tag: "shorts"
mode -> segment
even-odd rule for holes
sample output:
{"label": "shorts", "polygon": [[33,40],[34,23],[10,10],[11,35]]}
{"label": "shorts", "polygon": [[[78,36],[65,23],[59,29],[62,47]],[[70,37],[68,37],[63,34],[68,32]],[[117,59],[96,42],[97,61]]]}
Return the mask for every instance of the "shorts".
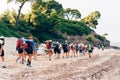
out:
{"label": "shorts", "polygon": [[55,47],[54,51],[55,55],[57,53],[57,49]]}
{"label": "shorts", "polygon": [[57,54],[60,54],[61,52],[61,50],[59,49],[57,49]]}
{"label": "shorts", "polygon": [[88,50],[89,54],[90,53],[94,52],[92,50]]}
{"label": "shorts", "polygon": [[71,50],[76,50],[73,48],[71,48]]}
{"label": "shorts", "polygon": [[27,48],[25,50],[27,54],[32,54],[33,53],[33,49]]}
{"label": "shorts", "polygon": [[68,49],[63,49],[64,53],[68,52]]}
{"label": "shorts", "polygon": [[0,57],[4,56],[4,50],[2,50],[2,52],[0,56],[2,56]]}
{"label": "shorts", "polygon": [[82,53],[82,50],[80,48],[79,53]]}
{"label": "shorts", "polygon": [[23,53],[23,48],[18,48],[18,52],[19,54]]}

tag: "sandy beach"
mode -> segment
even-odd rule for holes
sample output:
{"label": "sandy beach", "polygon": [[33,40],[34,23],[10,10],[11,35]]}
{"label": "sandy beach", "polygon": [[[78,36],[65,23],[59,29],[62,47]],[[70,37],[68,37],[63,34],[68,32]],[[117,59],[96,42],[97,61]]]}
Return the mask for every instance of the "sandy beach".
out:
{"label": "sandy beach", "polygon": [[80,57],[74,57],[66,59],[59,59],[55,60],[53,55],[52,59],[53,57],[52,61],[49,61],[47,55],[41,55],[37,56],[37,60],[33,60],[32,63],[32,67],[27,67],[26,64],[16,63],[15,61],[17,57],[17,53],[11,53],[11,54],[6,53],[6,57],[5,55],[7,67],[6,69],[0,68],[0,80],[111,80],[115,79],[116,80],[120,80],[120,54],[120,50],[110,49],[105,49],[104,51],[96,49],[95,48],[92,59],[89,59],[87,54],[86,56],[83,55],[78,56]]}
{"label": "sandy beach", "polygon": [[[84,55],[79,55],[79,57],[71,57],[63,59],[61,55],[61,59],[55,59],[55,58],[54,54],[51,61],[48,60],[48,55],[42,54],[44,55],[39,55],[37,56],[37,60],[32,60],[32,67],[30,67],[26,66],[26,62],[25,64],[22,64],[19,62],[16,63],[17,53],[15,50],[15,45],[16,43],[12,44],[18,39],[14,38],[5,38],[6,42],[4,47],[5,53],[5,60],[7,67],[8,68],[3,69],[1,66],[1,58],[0,61],[0,80],[115,80],[120,80],[120,50],[114,49],[106,49],[103,51],[96,48],[94,50],[92,58],[90,59],[86,53],[85,57]],[[8,44],[10,45],[7,45]]]}

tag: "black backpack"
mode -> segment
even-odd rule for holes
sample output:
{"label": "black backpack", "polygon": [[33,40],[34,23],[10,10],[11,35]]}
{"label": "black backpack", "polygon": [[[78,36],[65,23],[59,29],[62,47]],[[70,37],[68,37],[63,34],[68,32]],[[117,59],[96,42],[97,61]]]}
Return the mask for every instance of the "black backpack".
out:
{"label": "black backpack", "polygon": [[65,42],[62,47],[64,48],[62,49],[67,49],[67,44]]}

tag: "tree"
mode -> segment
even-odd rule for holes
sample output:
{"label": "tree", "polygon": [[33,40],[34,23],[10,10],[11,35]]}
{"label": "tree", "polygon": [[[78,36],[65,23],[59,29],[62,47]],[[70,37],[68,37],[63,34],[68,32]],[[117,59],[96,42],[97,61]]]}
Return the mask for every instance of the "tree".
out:
{"label": "tree", "polygon": [[60,14],[63,10],[62,4],[60,4],[54,0],[51,0],[47,2],[47,4],[46,8],[51,11],[55,11],[54,10],[58,13],[56,14]]}
{"label": "tree", "polygon": [[7,4],[8,3],[15,1],[16,4],[20,4],[18,11],[18,13],[15,19],[15,26],[17,26],[19,19],[19,17],[21,13],[21,11],[25,3],[29,1],[36,1],[34,0],[7,0]]}
{"label": "tree", "polygon": [[108,34],[106,33],[102,35],[104,36],[102,37],[106,38],[107,35],[108,37]]}
{"label": "tree", "polygon": [[96,11],[92,12],[92,13],[81,20],[82,22],[93,28],[97,28],[96,27],[98,24],[98,19],[99,19],[101,15],[100,12]]}
{"label": "tree", "polygon": [[102,35],[107,36],[109,35],[106,33]]}
{"label": "tree", "polygon": [[63,14],[65,18],[69,19],[67,20],[80,19],[81,17],[81,16],[80,12],[76,9],[74,9],[68,8],[64,10],[64,14]]}

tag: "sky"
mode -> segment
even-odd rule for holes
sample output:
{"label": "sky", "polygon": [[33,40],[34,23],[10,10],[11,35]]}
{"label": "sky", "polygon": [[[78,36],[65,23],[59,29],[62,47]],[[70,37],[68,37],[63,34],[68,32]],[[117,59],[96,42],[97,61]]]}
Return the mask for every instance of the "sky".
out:
{"label": "sky", "polygon": [[[106,33],[109,35],[107,36],[106,36],[108,40],[110,40],[112,42],[120,42],[120,36],[119,38],[120,30],[120,21],[119,23],[120,19],[119,21],[120,17],[120,10],[119,12],[120,4],[120,0],[55,0],[64,6],[62,7],[65,8],[78,9],[82,15],[82,19],[83,18],[92,12],[96,11],[96,10],[100,12],[101,14],[101,16],[99,20],[98,21],[99,24],[98,25],[96,31],[95,29],[96,33],[97,33],[101,35],[104,35],[102,34]],[[0,12],[1,14],[4,9],[15,7],[14,6],[16,5],[11,4],[7,5],[6,3],[6,5],[4,4],[6,0],[0,0]],[[25,13],[27,11],[31,11],[26,9],[29,9],[30,6],[27,3],[25,7],[24,5],[24,9],[21,11]]]}
{"label": "sky", "polygon": [[[15,5],[14,2],[7,4],[6,5],[7,1],[8,0],[0,0],[0,14],[1,14],[7,9],[12,10],[16,10],[16,12],[19,7],[19,5]],[[30,11],[30,4],[29,3],[25,3],[24,7],[23,5],[24,8],[22,9],[22,13],[26,13]]]}

